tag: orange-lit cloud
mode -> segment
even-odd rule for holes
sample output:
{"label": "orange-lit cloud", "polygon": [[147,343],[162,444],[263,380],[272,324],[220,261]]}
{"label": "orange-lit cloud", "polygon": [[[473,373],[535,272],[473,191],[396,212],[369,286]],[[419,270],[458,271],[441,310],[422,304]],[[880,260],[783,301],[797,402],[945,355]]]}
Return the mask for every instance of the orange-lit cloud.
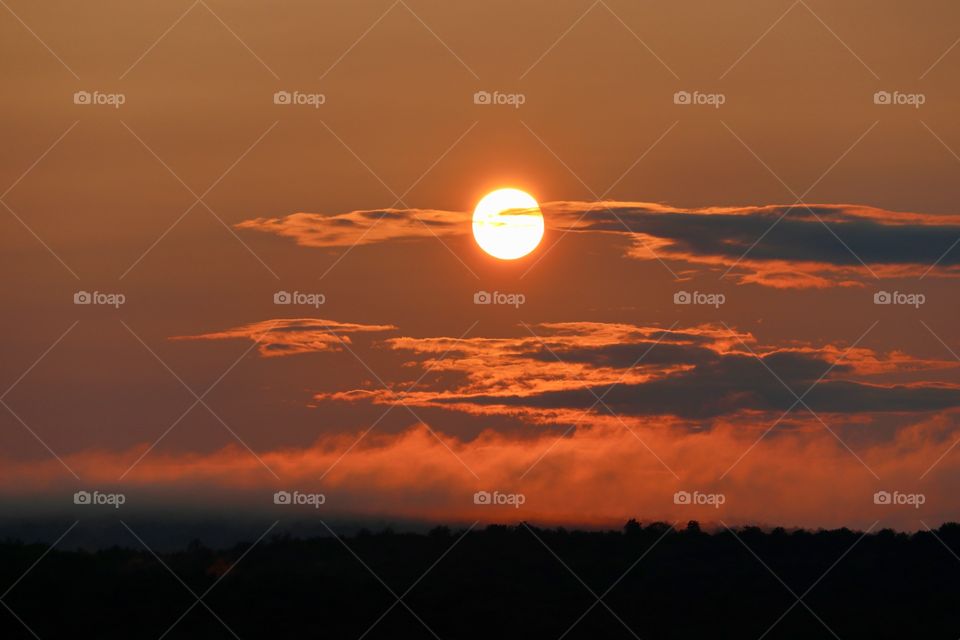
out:
{"label": "orange-lit cloud", "polygon": [[[746,412],[779,412],[795,404],[796,396],[812,388],[805,400],[814,410],[839,414],[902,413],[933,411],[960,406],[960,386],[928,378],[932,372],[958,367],[956,361],[919,359],[902,352],[880,353],[867,348],[844,345],[761,345],[752,335],[709,324],[670,330],[661,327],[579,322],[538,324],[524,329],[527,334],[514,338],[390,338],[385,341],[396,352],[414,354],[418,359],[406,363],[432,375],[402,396],[405,404],[441,408],[479,415],[514,415],[539,423],[581,421],[587,415],[605,414],[612,410],[624,416],[672,416],[690,420],[710,420]],[[357,388],[316,394],[316,401],[394,403],[398,396],[393,390]],[[922,373],[926,380],[895,384],[880,382],[879,375]]]}
{"label": "orange-lit cloud", "polygon": [[[953,251],[953,244],[960,236],[960,216],[890,211],[867,206],[842,204],[779,205],[682,209],[654,203],[610,201],[592,202],[558,201],[541,205],[548,225],[563,232],[608,234],[633,240],[626,251],[629,256],[644,260],[659,258],[688,264],[689,269],[677,269],[688,276],[701,269],[727,274],[732,280],[777,288],[821,288],[839,286],[861,286],[873,280],[916,276],[953,277],[960,275],[960,251]],[[426,209],[389,209],[336,214],[297,213],[284,217],[260,218],[240,223],[237,228],[262,231],[293,239],[302,246],[331,247],[471,234],[469,213]]]}
{"label": "orange-lit cloud", "polygon": [[350,333],[383,332],[397,329],[391,325],[370,325],[340,322],[315,318],[285,318],[252,323],[225,330],[189,336],[173,336],[172,340],[206,340],[247,339],[258,343],[258,352],[265,357],[282,356],[323,351],[336,351],[342,349],[343,344],[351,344]]}
{"label": "orange-lit cloud", "polygon": [[464,213],[426,209],[383,209],[358,211],[334,215],[327,215],[312,213],[296,213],[280,218],[259,218],[239,223],[236,228],[262,231],[294,239],[300,246],[321,247],[338,247],[401,240],[462,235],[465,228],[469,229],[470,216]]}
{"label": "orange-lit cloud", "polygon": [[[87,486],[128,491],[127,509],[147,501],[185,509],[201,503],[231,510],[240,503],[248,514],[273,509],[271,493],[278,489],[325,493],[327,500],[321,511],[306,509],[284,512],[283,517],[310,518],[337,515],[416,518],[444,521],[531,521],[619,526],[628,517],[667,520],[819,526],[866,526],[880,519],[881,525],[917,530],[921,518],[931,526],[956,517],[960,503],[955,487],[960,474],[960,453],[945,454],[960,435],[956,411],[923,420],[884,441],[848,448],[811,419],[795,429],[779,431],[759,440],[763,427],[726,422],[709,431],[676,432],[654,421],[629,430],[618,424],[579,429],[564,438],[559,431],[530,438],[487,432],[468,442],[437,435],[421,425],[392,436],[372,434],[357,443],[358,434],[328,436],[305,448],[262,451],[257,455],[280,477],[276,480],[252,454],[235,446],[207,454],[149,453],[122,483],[117,480],[146,446],[123,452],[83,452],[64,458]],[[2,486],[37,495],[61,495],[67,501],[74,485],[56,461],[42,462],[5,461],[0,467]],[[521,508],[474,505],[473,493],[480,490],[524,494],[525,502]],[[879,490],[925,494],[923,508],[874,504],[873,493]],[[722,507],[675,505],[675,491],[724,494]]]}
{"label": "orange-lit cloud", "polygon": [[[750,333],[712,324],[678,328],[597,322],[557,322],[517,327],[518,336],[505,338],[380,336],[372,347],[412,369],[414,379],[426,374],[417,388],[398,396],[411,380],[388,380],[391,389],[317,392],[314,406],[319,410],[335,401],[387,406],[397,402],[467,414],[487,426],[475,437],[456,436],[439,426],[417,423],[398,433],[373,430],[330,431],[308,446],[258,451],[260,460],[238,446],[205,453],[150,451],[121,484],[118,480],[148,445],[121,452],[81,452],[64,458],[85,483],[147,493],[155,501],[175,501],[185,487],[204,486],[188,500],[239,500],[235,495],[262,495],[262,509],[271,509],[270,492],[277,489],[324,492],[328,499],[323,512],[347,516],[396,517],[451,521],[523,519],[555,523],[618,525],[626,518],[767,523],[810,526],[867,526],[879,518],[885,527],[918,528],[920,518],[931,524],[955,518],[960,501],[952,489],[960,473],[960,457],[950,448],[960,437],[960,388],[935,377],[957,363],[840,344],[765,344]],[[280,348],[261,349],[262,355],[331,351],[351,332],[388,332],[395,327],[297,319],[260,322],[191,339],[279,340]],[[64,471],[56,462],[29,465],[13,461],[0,469],[0,479],[28,478],[37,492],[50,492],[63,484]],[[925,493],[924,510],[876,505],[872,497],[877,490]],[[477,506],[472,501],[476,490],[525,494],[523,508]],[[675,491],[724,494],[722,508],[674,504]],[[784,383],[800,394],[823,376],[805,400],[817,415],[796,404]],[[504,430],[500,426],[505,419],[522,421],[529,428]],[[912,376],[920,381],[892,384],[881,380],[891,376]],[[601,407],[587,388],[605,399]]]}
{"label": "orange-lit cloud", "polygon": [[[917,358],[899,350],[883,353],[865,347],[836,344],[761,345],[753,335],[711,323],[681,328],[593,322],[557,322],[518,326],[520,336],[503,338],[387,337],[374,341],[408,369],[418,370],[414,380],[388,380],[384,388],[369,388],[364,382],[335,391],[319,391],[313,396],[317,404],[332,402],[392,404],[401,398],[409,406],[430,407],[480,416],[512,416],[534,424],[578,423],[614,412],[625,417],[672,417],[688,423],[713,422],[725,416],[777,414],[794,405],[803,393],[803,406],[847,421],[856,416],[933,412],[960,406],[960,385],[935,377],[936,372],[958,368],[955,360]],[[398,330],[393,325],[369,325],[313,319],[274,319],[196,336],[179,336],[178,340],[248,339],[257,342],[262,357],[337,351],[350,344],[350,333],[379,333]],[[889,382],[890,375],[900,375],[899,383]]]}
{"label": "orange-lit cloud", "polygon": [[677,260],[724,273],[742,283],[752,283],[778,288],[820,288],[834,286],[860,286],[869,279],[920,276],[956,277],[960,272],[960,252],[951,252],[960,233],[960,216],[890,211],[862,205],[838,204],[779,205],[682,209],[652,203],[607,201],[594,203],[556,202],[544,206],[558,219],[566,221],[567,228],[582,232],[604,232],[631,236],[634,244],[627,254],[639,259],[664,259]]}

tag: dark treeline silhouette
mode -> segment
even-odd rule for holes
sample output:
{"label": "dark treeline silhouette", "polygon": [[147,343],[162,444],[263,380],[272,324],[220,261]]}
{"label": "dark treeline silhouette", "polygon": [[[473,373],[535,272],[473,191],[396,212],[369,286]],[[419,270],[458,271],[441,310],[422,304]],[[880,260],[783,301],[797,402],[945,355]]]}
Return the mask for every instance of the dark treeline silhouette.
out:
{"label": "dark treeline silhouette", "polygon": [[0,544],[0,593],[9,589],[0,606],[0,638],[146,638],[299,638],[439,638],[443,640],[482,638],[631,638],[656,639],[727,638],[956,639],[960,634],[960,540],[960,524],[945,524],[935,531],[907,534],[884,530],[866,535],[845,529],[821,531],[745,528],[704,533],[695,521],[678,530],[660,522],[644,526],[632,520],[620,531],[576,531],[495,525],[468,532],[439,527],[426,534],[363,531],[350,537],[295,539],[285,535],[214,551],[199,543],[157,557],[145,549],[113,548],[92,552],[55,549],[12,541]]}

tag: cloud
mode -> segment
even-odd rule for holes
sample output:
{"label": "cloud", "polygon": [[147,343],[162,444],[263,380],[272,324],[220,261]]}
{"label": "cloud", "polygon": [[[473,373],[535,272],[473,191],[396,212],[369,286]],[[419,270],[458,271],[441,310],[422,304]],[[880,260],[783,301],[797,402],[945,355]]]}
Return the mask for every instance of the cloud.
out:
{"label": "cloud", "polygon": [[643,259],[674,259],[729,273],[739,281],[781,288],[861,285],[865,279],[921,276],[933,267],[930,275],[955,276],[960,272],[960,251],[950,251],[960,234],[960,216],[894,212],[866,206],[841,204],[790,206],[717,207],[687,210],[646,203],[610,202],[595,203],[556,202],[547,207],[562,219],[574,218],[570,228],[580,232],[604,232],[629,235],[635,241],[630,256]]}
{"label": "cloud", "polygon": [[[879,519],[886,525],[913,530],[956,518],[960,499],[955,489],[960,473],[960,455],[943,455],[960,435],[956,411],[922,420],[887,440],[856,448],[856,456],[820,426],[780,432],[756,441],[763,430],[725,421],[709,432],[675,432],[654,421],[628,430],[618,423],[580,429],[565,437],[556,432],[524,437],[487,432],[469,442],[437,435],[422,424],[395,435],[329,435],[309,446],[257,452],[261,459],[280,477],[277,481],[251,453],[235,446],[204,454],[151,451],[122,483],[116,480],[148,446],[120,452],[86,451],[64,458],[83,480],[83,486],[127,492],[126,510],[146,504],[183,511],[191,507],[254,514],[270,511],[279,518],[326,518],[336,515],[423,519],[445,522],[497,521],[619,526],[629,517],[651,520],[775,524],[815,527],[865,527]],[[45,496],[53,504],[68,504],[75,480],[53,459],[32,462],[3,460],[0,466],[0,496]],[[273,507],[271,494],[278,490],[324,493],[327,502],[319,510]],[[873,493],[880,490],[924,493],[926,500],[922,508],[874,504]],[[475,505],[472,493],[482,490],[525,494],[522,508]],[[724,493],[723,507],[674,504],[673,492]]]}
{"label": "cloud", "polygon": [[[476,414],[490,424],[472,437],[457,437],[427,422],[401,423],[402,431],[368,428],[326,432],[309,444],[249,451],[237,445],[199,453],[145,443],[124,451],[85,450],[62,456],[87,487],[129,492],[128,504],[155,508],[271,511],[273,490],[321,492],[328,498],[321,515],[412,518],[437,521],[524,520],[562,524],[620,525],[626,517],[813,526],[866,526],[880,518],[887,527],[918,528],[920,518],[932,525],[955,517],[960,501],[954,489],[960,476],[960,456],[949,454],[960,437],[960,389],[930,378],[956,363],[838,344],[765,344],[750,333],[710,324],[679,328],[599,322],[559,322],[524,326],[520,336],[468,338],[385,336],[371,346],[407,365],[424,384],[403,397],[405,404]],[[178,339],[260,339],[262,356],[335,350],[353,334],[395,332],[395,327],[308,319],[284,319],[253,323],[227,330]],[[56,460],[7,460],[0,456],[0,497],[46,496],[48,504],[64,504],[77,486]],[[392,391],[359,390],[317,394],[318,408],[339,400],[389,405],[398,399]],[[921,510],[873,504],[873,493],[878,491],[923,492],[927,499]],[[799,408],[770,430],[771,423],[795,401],[776,376],[800,394],[829,371],[807,399],[830,426]],[[473,493],[480,490],[525,494],[523,508],[475,506]],[[723,508],[674,504],[675,491],[725,494]],[[605,401],[618,415],[599,409],[583,420],[583,410],[596,400],[583,387],[605,394]],[[502,430],[496,416],[520,417],[531,429]],[[890,376],[921,378],[914,382],[881,383]],[[896,429],[876,428],[893,415]],[[142,456],[142,460],[122,481],[118,480]]]}
{"label": "cloud", "polygon": [[370,244],[389,241],[400,241],[465,234],[464,229],[469,229],[470,216],[464,213],[426,209],[382,209],[356,211],[334,215],[326,215],[314,213],[296,213],[280,218],[259,218],[242,222],[235,226],[239,229],[256,230],[294,239],[300,246],[317,247],[344,247],[359,244]]}
{"label": "cloud", "polygon": [[[796,403],[796,397],[810,390],[803,401],[817,413],[859,415],[937,411],[960,406],[960,386],[928,379],[931,372],[957,367],[954,361],[915,358],[901,352],[880,353],[868,348],[831,344],[762,345],[753,335],[710,324],[671,330],[661,327],[587,322],[541,324],[526,328],[531,335],[512,338],[388,338],[385,343],[394,351],[413,354],[417,359],[406,363],[435,375],[404,395],[406,404],[442,408],[480,415],[512,415],[543,423],[582,421],[585,413],[592,420],[611,411],[629,417],[673,417],[689,421],[712,420],[751,412],[778,415]],[[394,391],[359,389],[318,393],[315,399],[388,404],[397,400]],[[878,376],[915,374],[926,379],[895,384],[879,382]]]}
{"label": "cloud", "polygon": [[[960,250],[951,250],[960,233],[960,216],[889,211],[864,205],[820,204],[801,206],[778,205],[684,209],[653,203],[609,201],[597,202],[557,201],[541,205],[548,225],[554,229],[576,233],[603,233],[630,239],[627,255],[644,260],[659,258],[689,264],[688,276],[702,269],[724,274],[741,283],[751,283],[778,288],[818,288],[838,286],[859,286],[876,278],[920,276],[956,277],[960,272]],[[237,224],[240,229],[256,230],[294,239],[300,246],[341,247],[358,244],[470,235],[471,229],[469,213],[426,209],[387,209],[336,214],[297,213],[283,217],[259,218]]]}
{"label": "cloud", "polygon": [[338,351],[352,342],[349,334],[392,331],[397,328],[391,325],[371,325],[348,323],[312,318],[290,318],[260,321],[225,330],[196,335],[171,337],[172,340],[208,340],[247,339],[258,343],[258,351],[263,357],[283,356],[324,351]]}

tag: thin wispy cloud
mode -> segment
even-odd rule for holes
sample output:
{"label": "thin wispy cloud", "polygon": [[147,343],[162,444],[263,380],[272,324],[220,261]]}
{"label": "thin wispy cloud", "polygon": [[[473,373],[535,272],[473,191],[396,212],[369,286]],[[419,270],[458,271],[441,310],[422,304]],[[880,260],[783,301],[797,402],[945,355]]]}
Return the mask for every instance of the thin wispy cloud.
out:
{"label": "thin wispy cloud", "polygon": [[372,325],[340,322],[315,318],[285,318],[252,323],[223,330],[194,335],[174,336],[170,340],[225,340],[242,339],[258,342],[258,352],[264,357],[274,357],[328,351],[341,351],[344,343],[349,344],[351,340],[351,334],[388,332],[397,329],[391,325]]}
{"label": "thin wispy cloud", "polygon": [[339,247],[397,241],[464,235],[469,228],[470,215],[458,212],[427,209],[392,209],[364,210],[332,215],[313,213],[296,213],[282,217],[252,219],[235,225],[237,229],[254,230],[291,238],[299,245],[318,248]]}

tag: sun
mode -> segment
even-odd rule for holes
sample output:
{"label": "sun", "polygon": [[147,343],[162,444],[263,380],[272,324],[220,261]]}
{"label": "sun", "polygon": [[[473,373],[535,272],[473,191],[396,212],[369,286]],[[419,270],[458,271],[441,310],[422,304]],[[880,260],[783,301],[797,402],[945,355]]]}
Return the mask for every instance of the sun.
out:
{"label": "sun", "polygon": [[474,238],[479,246],[489,255],[504,260],[512,260],[520,258],[532,252],[539,245],[544,233],[544,220],[537,201],[526,192],[511,188],[503,188],[492,192],[483,197],[475,208],[472,221]]}

